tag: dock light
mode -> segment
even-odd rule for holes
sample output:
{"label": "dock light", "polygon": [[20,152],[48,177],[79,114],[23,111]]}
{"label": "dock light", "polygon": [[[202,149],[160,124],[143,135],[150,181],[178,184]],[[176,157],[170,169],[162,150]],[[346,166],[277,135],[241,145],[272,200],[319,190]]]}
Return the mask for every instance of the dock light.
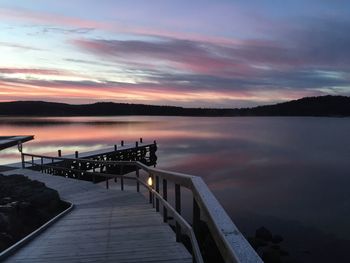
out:
{"label": "dock light", "polygon": [[148,185],[151,186],[152,186],[153,183],[152,176],[149,176],[147,182]]}

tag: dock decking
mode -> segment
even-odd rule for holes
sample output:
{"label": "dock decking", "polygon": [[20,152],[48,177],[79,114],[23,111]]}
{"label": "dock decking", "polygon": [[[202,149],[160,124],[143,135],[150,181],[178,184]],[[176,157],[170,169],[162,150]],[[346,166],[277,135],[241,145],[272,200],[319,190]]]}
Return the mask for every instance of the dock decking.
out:
{"label": "dock decking", "polygon": [[181,243],[176,242],[175,235],[167,224],[163,222],[161,215],[152,210],[146,199],[140,194],[134,191],[127,191],[108,190],[88,182],[56,176],[50,176],[27,169],[18,169],[4,173],[8,175],[17,173],[26,175],[30,178],[44,182],[47,186],[57,190],[60,194],[61,198],[75,204],[75,208],[70,212],[13,255],[6,259],[5,262],[90,262],[192,262],[192,257]]}
{"label": "dock decking", "polygon": [[34,136],[30,135],[31,136],[0,136],[0,150],[1,150],[14,146],[19,144],[17,143],[23,144],[21,143],[27,142],[34,139]]}

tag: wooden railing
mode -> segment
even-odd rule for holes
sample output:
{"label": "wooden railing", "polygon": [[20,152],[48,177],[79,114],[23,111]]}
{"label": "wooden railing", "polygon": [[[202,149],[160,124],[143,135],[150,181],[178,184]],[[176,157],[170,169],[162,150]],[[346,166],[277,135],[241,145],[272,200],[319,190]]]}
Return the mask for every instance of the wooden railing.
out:
{"label": "wooden railing", "polygon": [[[182,233],[186,234],[189,238],[191,243],[194,262],[200,263],[204,262],[197,239],[200,221],[203,220],[208,227],[211,236],[215,242],[221,256],[225,262],[239,263],[254,262],[263,262],[238,229],[209,189],[201,177],[152,168],[147,166],[137,161],[100,161],[87,159],[69,158],[46,156],[22,153],[22,166],[29,164],[33,167],[39,168],[43,172],[47,172],[55,174],[55,171],[64,171],[68,172],[73,169],[68,167],[70,163],[79,163],[92,164],[97,167],[113,167],[134,166],[135,170],[135,177],[113,174],[104,173],[93,171],[82,171],[75,169],[78,173],[91,176],[92,179],[98,177],[104,177],[106,182],[106,188],[108,188],[108,179],[115,178],[120,178],[121,190],[124,190],[124,178],[132,179],[136,179],[136,191],[140,192],[140,185],[144,186],[149,192],[149,200],[159,213],[161,204],[163,208],[163,218],[164,222],[168,222],[168,215],[171,214],[176,222],[175,230],[176,234],[176,240],[180,242]],[[181,187],[187,188],[192,192],[193,198],[193,218],[192,227],[181,215]],[[168,181],[175,184],[175,209],[168,201]],[[145,171],[153,183],[150,185],[140,177],[140,170]],[[66,166],[62,167],[56,166],[54,162],[65,162]],[[31,157],[30,162],[26,161],[26,157]],[[160,191],[160,182],[162,182],[162,191]]]}

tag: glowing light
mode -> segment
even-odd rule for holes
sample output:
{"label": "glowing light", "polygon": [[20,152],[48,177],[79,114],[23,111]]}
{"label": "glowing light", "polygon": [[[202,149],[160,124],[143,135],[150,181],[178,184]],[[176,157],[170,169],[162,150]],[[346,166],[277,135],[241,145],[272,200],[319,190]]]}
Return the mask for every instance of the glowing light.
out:
{"label": "glowing light", "polygon": [[147,181],[147,184],[150,186],[152,186],[153,182],[152,178],[150,175]]}

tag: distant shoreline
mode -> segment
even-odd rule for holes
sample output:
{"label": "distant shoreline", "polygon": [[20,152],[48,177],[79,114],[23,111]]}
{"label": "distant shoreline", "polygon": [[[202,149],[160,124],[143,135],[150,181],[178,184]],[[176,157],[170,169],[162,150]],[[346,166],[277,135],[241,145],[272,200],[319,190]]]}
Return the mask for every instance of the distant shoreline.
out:
{"label": "distant shoreline", "polygon": [[253,117],[266,116],[283,117],[287,116],[292,117],[350,117],[350,97],[344,96],[329,96],[312,97],[308,97],[296,100],[271,105],[259,106],[251,108],[187,108],[172,106],[164,106],[102,102],[91,104],[76,105],[61,103],[38,101],[24,101],[4,102],[0,103],[0,117],[79,117],[106,116],[172,116],[195,117]]}

